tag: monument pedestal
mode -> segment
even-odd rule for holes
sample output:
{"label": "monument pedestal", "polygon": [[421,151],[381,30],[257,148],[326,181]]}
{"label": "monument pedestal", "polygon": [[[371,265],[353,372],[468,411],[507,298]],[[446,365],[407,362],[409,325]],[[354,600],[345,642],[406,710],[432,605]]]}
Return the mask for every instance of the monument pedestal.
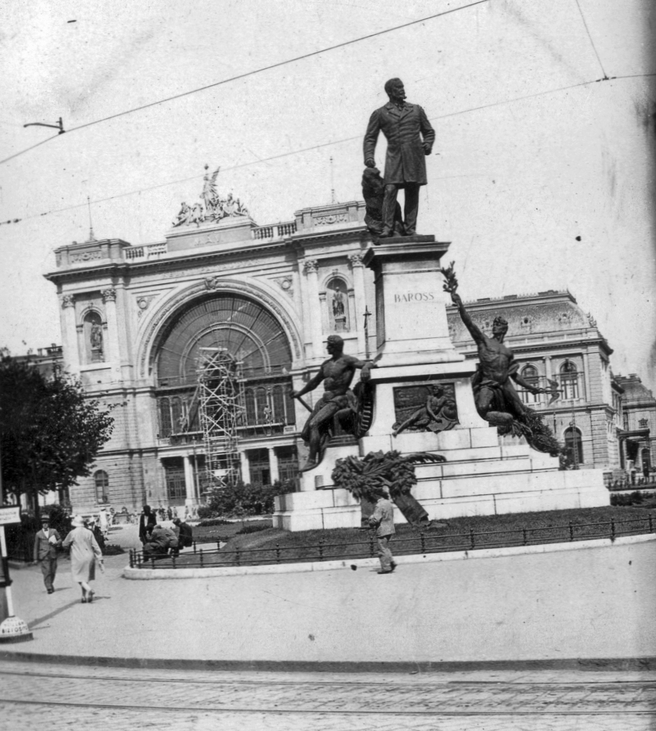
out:
{"label": "monument pedestal", "polygon": [[[366,435],[359,440],[358,451],[361,457],[373,451],[428,452],[444,455],[446,463],[416,464],[417,483],[412,493],[435,521],[462,516],[602,506],[609,504],[608,490],[604,487],[602,470],[559,471],[558,459],[532,449],[523,438],[499,437],[497,431],[477,414],[471,383],[476,366],[454,349],[449,336],[446,312],[447,294],[443,291],[440,260],[450,245],[424,236],[401,239],[386,239],[384,243],[367,251],[363,262],[373,270],[375,279],[378,367],[370,372],[375,388],[374,417]],[[331,475],[336,459],[354,453],[354,448],[328,449],[320,466],[302,475],[302,492],[277,498],[273,524],[292,530],[327,527],[351,527],[359,525],[360,505],[342,489],[331,489]],[[395,512],[397,523],[405,520],[399,510]]]}

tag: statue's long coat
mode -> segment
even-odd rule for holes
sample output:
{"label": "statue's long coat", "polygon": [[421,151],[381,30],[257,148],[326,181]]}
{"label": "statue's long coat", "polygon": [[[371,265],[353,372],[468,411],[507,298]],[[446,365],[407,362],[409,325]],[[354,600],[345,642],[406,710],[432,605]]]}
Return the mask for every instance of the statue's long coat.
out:
{"label": "statue's long coat", "polygon": [[427,184],[425,158],[425,154],[422,142],[432,148],[435,137],[435,132],[430,124],[422,107],[418,105],[405,103],[402,110],[390,102],[375,111],[371,116],[364,139],[364,160],[374,158],[375,148],[380,130],[386,136],[388,144],[384,174],[384,183],[402,186],[406,183],[412,183],[423,185]]}

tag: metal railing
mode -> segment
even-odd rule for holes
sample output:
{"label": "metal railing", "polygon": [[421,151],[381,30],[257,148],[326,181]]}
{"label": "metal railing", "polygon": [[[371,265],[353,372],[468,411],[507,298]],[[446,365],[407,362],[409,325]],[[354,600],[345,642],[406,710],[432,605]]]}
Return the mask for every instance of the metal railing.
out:
{"label": "metal railing", "polygon": [[[556,526],[511,528],[492,531],[469,531],[461,533],[414,532],[410,535],[396,534],[393,546],[395,555],[420,555],[445,552],[464,551],[593,540],[603,538],[613,541],[619,536],[642,535],[656,532],[654,515],[651,511],[648,515],[620,521],[614,519],[596,523],[569,523]],[[316,544],[299,546],[282,546],[278,544],[261,548],[244,550],[237,548],[228,551],[220,547],[220,542],[216,541],[216,550],[211,543],[199,544],[195,542],[190,551],[176,556],[144,556],[143,552],[132,549],[129,556],[130,567],[140,569],[174,569],[227,567],[358,559],[375,557],[377,547],[374,532],[369,531],[366,540],[335,543],[323,540]]]}

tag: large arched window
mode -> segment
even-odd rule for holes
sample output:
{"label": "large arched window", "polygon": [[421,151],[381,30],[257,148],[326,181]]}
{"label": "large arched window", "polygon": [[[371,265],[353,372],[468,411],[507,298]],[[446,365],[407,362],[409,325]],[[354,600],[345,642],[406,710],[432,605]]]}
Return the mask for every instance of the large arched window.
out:
{"label": "large arched window", "polygon": [[103,470],[98,470],[93,475],[96,493],[96,499],[98,503],[109,503],[109,480],[107,472]]}
{"label": "large arched window", "polygon": [[562,391],[562,398],[567,399],[575,399],[579,398],[579,374],[576,366],[571,360],[566,360],[560,368],[560,383]]}
{"label": "large arched window", "polygon": [[569,427],[564,431],[565,448],[567,453],[575,466],[582,464],[584,460],[583,457],[583,447],[581,433],[577,427]]}
{"label": "large arched window", "polygon": [[[288,339],[279,321],[260,303],[241,295],[224,293],[208,293],[204,298],[196,300],[171,318],[161,333],[154,349],[155,354],[153,365],[156,377],[160,417],[160,436],[196,428],[199,406],[194,400],[203,358],[209,352],[226,353],[240,371],[234,387],[239,391],[236,400],[242,412],[237,421],[245,436],[257,433],[253,428],[277,422],[282,433],[284,422],[273,418],[277,408],[272,395],[273,386],[279,386],[284,393],[291,391],[291,376],[292,354]],[[293,410],[287,414],[287,425],[295,422]]]}
{"label": "large arched window", "polygon": [[[539,373],[535,366],[528,364],[522,369],[520,374],[524,380],[532,386],[538,387],[539,383]],[[526,390],[520,391],[522,400],[527,404],[539,402],[539,394],[533,394]]]}

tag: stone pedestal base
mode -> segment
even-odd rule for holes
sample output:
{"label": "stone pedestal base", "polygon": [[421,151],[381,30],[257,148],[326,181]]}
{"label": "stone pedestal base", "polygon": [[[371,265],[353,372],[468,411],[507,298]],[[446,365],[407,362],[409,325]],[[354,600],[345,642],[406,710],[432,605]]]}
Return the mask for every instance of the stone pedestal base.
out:
{"label": "stone pedestal base", "polygon": [[346,489],[324,489],[311,492],[289,493],[275,498],[275,511],[273,517],[273,527],[294,531],[341,528],[359,528],[361,524],[361,509],[359,501],[355,500]]}

